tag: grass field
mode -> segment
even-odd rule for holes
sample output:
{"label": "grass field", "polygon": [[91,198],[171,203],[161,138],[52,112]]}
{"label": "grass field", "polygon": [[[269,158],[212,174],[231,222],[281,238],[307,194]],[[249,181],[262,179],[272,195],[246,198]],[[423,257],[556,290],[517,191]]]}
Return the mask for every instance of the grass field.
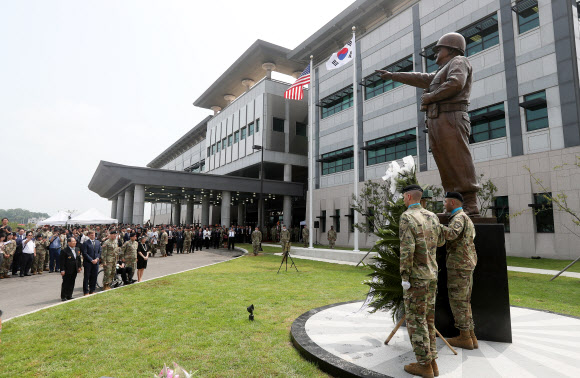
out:
{"label": "grass field", "polygon": [[[71,302],[4,323],[0,348],[0,377],[20,376],[25,377],[146,377],[159,370],[166,363],[176,362],[203,377],[256,376],[326,376],[314,365],[304,360],[292,346],[289,337],[290,325],[301,314],[311,309],[333,303],[364,299],[368,288],[361,284],[370,270],[364,268],[297,259],[300,272],[290,271],[276,274],[281,258],[267,253],[257,257],[246,256],[227,262],[151,281]],[[544,275],[509,272],[510,300],[515,305],[580,316],[580,279],[562,277],[550,283]],[[255,307],[255,322],[249,322],[246,307],[252,303]]]}
{"label": "grass field", "polygon": [[[543,259],[533,259],[521,257],[513,257],[507,256],[507,266],[513,266],[531,268],[542,269],[555,270],[559,271],[565,268],[572,260]],[[569,272],[575,272],[580,273],[580,260],[566,271]]]}

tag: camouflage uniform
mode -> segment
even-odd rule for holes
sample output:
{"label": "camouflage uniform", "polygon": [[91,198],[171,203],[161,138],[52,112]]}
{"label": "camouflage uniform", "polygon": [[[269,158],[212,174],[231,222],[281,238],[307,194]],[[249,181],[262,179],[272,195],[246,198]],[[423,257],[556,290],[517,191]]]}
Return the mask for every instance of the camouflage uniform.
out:
{"label": "camouflage uniform", "polygon": [[434,323],[438,268],[436,260],[436,248],[444,244],[444,240],[440,228],[438,217],[430,211],[423,209],[419,204],[413,204],[401,215],[399,227],[400,249],[400,269],[402,280],[410,282],[411,287],[404,292],[404,300],[407,328],[412,346],[418,362],[427,365],[432,360],[437,358],[436,335]]}
{"label": "camouflage uniform", "polygon": [[256,230],[252,232],[251,237],[253,250],[253,254],[256,255],[258,254],[262,239],[262,233],[258,230]]}
{"label": "camouflage uniform", "polygon": [[[46,249],[44,264],[43,270],[48,271],[49,269],[49,256],[50,252],[48,246]],[[49,241],[52,236],[53,235],[51,231],[46,231],[42,233],[46,241]],[[50,245],[50,243],[47,244]]]}
{"label": "camouflage uniform", "polygon": [[304,246],[304,248],[308,247],[309,243],[309,229],[305,227],[304,227],[302,231],[302,235]]}
{"label": "camouflage uniform", "polygon": [[159,245],[160,250],[163,257],[167,256],[167,247],[166,249],[168,242],[168,235],[166,231],[164,230],[161,235]]}
{"label": "camouflage uniform", "polygon": [[191,233],[193,232],[188,230],[184,232],[184,245],[183,249],[185,253],[190,253],[191,251],[191,245],[193,233]]}
{"label": "camouflage uniform", "polygon": [[290,232],[287,230],[282,230],[280,234],[280,243],[282,247],[282,252],[284,253],[289,252],[291,244],[290,241]]}
{"label": "camouflage uniform", "polygon": [[102,246],[101,258],[104,270],[103,286],[107,285],[110,286],[115,275],[116,270],[118,243],[116,239],[108,239]]}
{"label": "camouflage uniform", "polygon": [[336,231],[334,229],[330,229],[328,232],[327,236],[329,243],[330,248],[332,249],[334,248],[337,237]]}
{"label": "camouflage uniform", "polygon": [[121,249],[122,258],[124,259],[125,265],[127,267],[131,267],[132,269],[130,277],[129,275],[127,280],[131,281],[136,270],[137,255],[138,241],[127,240],[124,244]]}
{"label": "camouflage uniform", "polygon": [[11,271],[10,268],[16,248],[16,242],[13,240],[9,243],[4,244],[4,245],[3,253],[10,256],[7,259],[5,255],[4,257],[0,271],[0,276],[4,277],[8,277],[8,273]]}
{"label": "camouflage uniform", "polygon": [[41,274],[44,269],[45,261],[46,256],[48,252],[48,244],[49,246],[48,240],[44,239],[41,243],[40,241],[36,241],[36,255],[33,262],[32,267],[32,274]]}
{"label": "camouflage uniform", "polygon": [[272,227],[271,236],[272,234],[272,241],[275,242],[277,241],[278,237],[278,231],[276,227],[274,227],[276,226]]}
{"label": "camouflage uniform", "polygon": [[448,291],[450,304],[455,322],[455,327],[462,331],[469,331],[474,329],[474,325],[470,301],[472,292],[473,280],[473,272],[477,263],[477,256],[474,244],[475,230],[473,223],[467,214],[460,208],[450,219],[448,227],[441,225],[442,231],[447,242],[446,249],[447,251],[446,262],[448,277]]}

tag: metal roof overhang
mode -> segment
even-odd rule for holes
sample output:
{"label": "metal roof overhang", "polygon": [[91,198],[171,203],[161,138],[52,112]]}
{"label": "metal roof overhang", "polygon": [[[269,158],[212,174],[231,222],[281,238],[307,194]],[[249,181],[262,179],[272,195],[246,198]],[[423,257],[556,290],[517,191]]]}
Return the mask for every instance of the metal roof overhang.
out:
{"label": "metal roof overhang", "polygon": [[247,79],[251,79],[256,83],[264,77],[266,72],[262,67],[262,63],[274,63],[276,67],[275,71],[284,74],[291,75],[297,71],[303,72],[306,63],[286,58],[290,51],[289,49],[261,40],[257,40],[192,104],[195,106],[209,109],[213,106],[219,106],[223,109],[228,105],[228,101],[224,99],[224,95],[231,94],[237,98],[246,91],[246,87],[242,84],[242,80]]}
{"label": "metal roof overhang", "polygon": [[[149,187],[170,187],[191,189],[225,191],[256,193],[260,193],[260,179],[197,173],[121,165],[101,160],[87,188],[102,197],[109,199],[114,197],[132,185],[139,184]],[[304,185],[300,183],[269,180],[263,180],[263,193],[277,195],[304,196]]]}
{"label": "metal roof overhang", "polygon": [[409,6],[417,2],[417,0],[357,0],[289,53],[287,58],[302,61],[308,61],[310,55],[314,55],[315,65],[323,61],[327,60],[329,56],[343,47],[352,37],[352,25],[357,27],[356,35],[358,39],[375,25],[380,20],[393,15],[405,9]]}

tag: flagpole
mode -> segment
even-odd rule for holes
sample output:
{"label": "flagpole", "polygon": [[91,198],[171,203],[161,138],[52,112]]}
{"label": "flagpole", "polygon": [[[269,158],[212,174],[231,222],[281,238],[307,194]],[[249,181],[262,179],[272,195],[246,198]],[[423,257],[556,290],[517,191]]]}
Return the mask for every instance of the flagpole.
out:
{"label": "flagpole", "polygon": [[313,201],[314,179],[314,107],[314,92],[313,88],[314,84],[313,75],[314,70],[313,63],[313,54],[310,57],[310,72],[309,95],[309,109],[310,107],[309,120],[310,133],[309,144],[309,178],[308,185],[309,219],[309,249],[313,249],[313,238],[314,234],[313,219]]}
{"label": "flagpole", "polygon": [[[354,141],[353,145],[354,165],[354,196],[358,201],[358,189],[359,167],[358,129],[358,107],[357,94],[358,88],[357,77],[357,55],[355,35],[356,27],[352,26],[352,34],[353,68],[353,97],[354,113],[353,117]],[[354,229],[354,251],[359,252],[359,232],[357,226]],[[358,224],[358,214],[355,210],[353,220],[354,224]]]}

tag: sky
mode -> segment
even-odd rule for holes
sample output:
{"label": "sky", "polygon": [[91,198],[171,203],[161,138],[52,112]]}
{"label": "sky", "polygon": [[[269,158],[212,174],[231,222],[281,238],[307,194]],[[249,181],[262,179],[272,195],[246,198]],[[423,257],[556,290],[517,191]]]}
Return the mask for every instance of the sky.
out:
{"label": "sky", "polygon": [[[133,0],[65,1],[37,0],[0,1],[0,52],[0,151],[5,171],[0,177],[0,208],[20,208],[53,214],[60,210],[74,210],[80,212],[93,207],[110,216],[110,202],[89,190],[88,185],[101,159],[126,165],[145,166],[211,112],[191,105],[257,38],[293,49],[352,3],[352,0],[332,0],[277,2],[261,0],[233,1]],[[145,206],[146,220],[150,208]]]}

